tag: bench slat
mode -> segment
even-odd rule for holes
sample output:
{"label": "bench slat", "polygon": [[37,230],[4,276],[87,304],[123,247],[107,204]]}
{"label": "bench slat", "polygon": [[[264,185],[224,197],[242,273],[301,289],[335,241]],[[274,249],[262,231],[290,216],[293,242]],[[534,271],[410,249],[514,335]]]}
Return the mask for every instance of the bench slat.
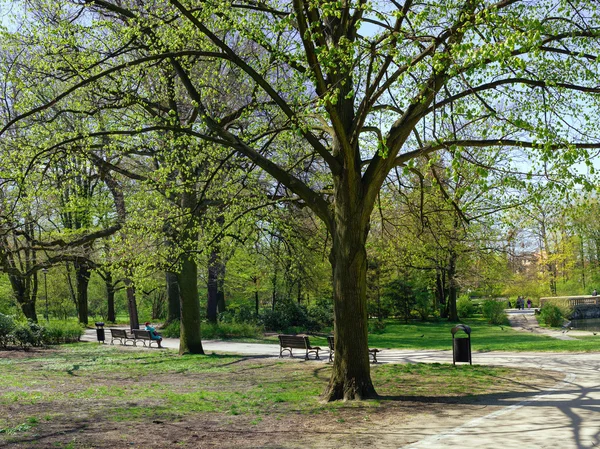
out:
{"label": "bench slat", "polygon": [[308,336],[280,335],[279,334],[280,350],[280,358],[283,357],[283,352],[288,351],[291,357],[293,356],[292,349],[306,349],[305,361],[309,359],[309,353],[315,353],[315,359],[320,359],[319,355],[320,347],[315,347],[311,346],[309,340]]}

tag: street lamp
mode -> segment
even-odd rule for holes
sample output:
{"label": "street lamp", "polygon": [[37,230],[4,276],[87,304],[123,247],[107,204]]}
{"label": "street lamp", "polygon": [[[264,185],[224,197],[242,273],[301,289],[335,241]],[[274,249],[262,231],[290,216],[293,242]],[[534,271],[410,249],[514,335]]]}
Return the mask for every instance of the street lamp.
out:
{"label": "street lamp", "polygon": [[47,274],[48,270],[47,268],[43,268],[42,270],[44,277],[45,298],[45,316],[48,323],[49,321],[48,303],[47,284]]}

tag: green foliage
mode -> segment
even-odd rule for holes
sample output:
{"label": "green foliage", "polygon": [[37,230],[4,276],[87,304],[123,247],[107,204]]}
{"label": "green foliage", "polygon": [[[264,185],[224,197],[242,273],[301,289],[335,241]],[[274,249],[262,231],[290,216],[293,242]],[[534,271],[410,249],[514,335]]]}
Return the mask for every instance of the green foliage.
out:
{"label": "green foliage", "polygon": [[[201,330],[202,338],[207,339],[224,339],[239,338],[241,339],[250,338],[254,339],[262,336],[262,328],[251,322],[244,323],[242,322],[221,322],[216,324],[204,323],[201,326]],[[180,338],[180,321],[175,321],[160,330],[162,336],[170,338]]]}
{"label": "green foliage", "polygon": [[457,301],[457,310],[459,318],[468,318],[473,315],[475,311],[475,307],[470,298],[469,295],[461,295]]}
{"label": "green foliage", "polygon": [[47,344],[54,345],[64,343],[70,343],[79,341],[84,332],[84,330],[79,323],[71,322],[51,322],[46,327],[44,334],[44,343]]}
{"label": "green foliage", "polygon": [[266,330],[277,331],[285,331],[292,327],[297,327],[312,331],[313,324],[310,319],[308,311],[304,306],[292,301],[287,301],[278,303],[274,310],[266,310],[261,317],[262,322]]}
{"label": "green foliage", "polygon": [[382,299],[392,307],[394,314],[403,318],[407,322],[410,317],[412,311],[417,302],[417,299],[409,282],[402,278],[398,278],[386,284]]}
{"label": "green foliage", "polygon": [[253,338],[258,338],[262,336],[262,328],[252,323],[237,323],[221,323],[213,324],[209,323],[203,324],[201,328],[202,338],[209,339]]}
{"label": "green foliage", "polygon": [[180,322],[178,321],[173,321],[163,328],[161,328],[160,333],[163,337],[172,338],[179,338],[180,336]]}
{"label": "green foliage", "polygon": [[26,323],[18,323],[12,333],[12,339],[15,344],[23,348],[30,346],[42,346],[45,332],[43,327],[34,322],[29,321]]}
{"label": "green foliage", "polygon": [[385,320],[381,319],[377,319],[375,320],[371,320],[369,323],[369,333],[372,334],[380,334],[384,332],[386,328],[387,324]]}
{"label": "green foliage", "polygon": [[257,319],[253,305],[247,302],[241,303],[235,303],[231,305],[223,312],[219,316],[219,322],[224,323],[253,323],[257,321]]}
{"label": "green foliage", "polygon": [[545,302],[540,311],[540,318],[544,324],[553,327],[561,326],[567,318],[571,315],[572,311],[568,304],[568,302],[556,299]]}
{"label": "green foliage", "polygon": [[482,307],[482,313],[484,317],[488,320],[488,323],[497,325],[506,323],[507,319],[505,313],[505,307],[506,305],[504,301],[498,301],[494,299],[488,299],[483,302]]}
{"label": "green foliage", "polygon": [[10,342],[23,348],[74,342],[78,342],[84,331],[80,324],[75,322],[53,322],[45,326],[41,324],[30,321],[19,323],[15,323],[10,317],[0,314],[0,346],[7,346]]}
{"label": "green foliage", "polygon": [[10,341],[12,332],[15,328],[15,324],[12,318],[6,315],[0,314],[0,347],[6,347]]}

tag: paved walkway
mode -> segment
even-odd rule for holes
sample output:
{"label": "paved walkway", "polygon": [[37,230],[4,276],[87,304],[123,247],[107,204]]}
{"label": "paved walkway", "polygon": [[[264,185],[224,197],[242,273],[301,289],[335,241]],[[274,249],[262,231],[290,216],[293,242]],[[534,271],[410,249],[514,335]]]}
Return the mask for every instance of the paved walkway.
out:
{"label": "paved walkway", "polygon": [[[399,441],[414,441],[402,447],[411,449],[456,447],[469,448],[545,448],[576,449],[600,447],[600,353],[534,353],[474,352],[473,357],[474,364],[493,365],[560,371],[564,374],[564,380],[549,390],[530,393],[509,394],[491,397],[488,403],[482,404],[483,413],[480,417],[462,422],[458,426],[446,427],[444,423],[433,419],[425,423],[419,423],[395,429],[399,436]],[[377,358],[383,363],[430,363],[434,362],[449,363],[453,360],[451,351],[420,350],[384,350]],[[279,351],[277,344],[264,344],[215,341],[204,341],[203,346],[206,352],[278,357]],[[164,339],[164,347],[177,348],[179,343],[178,339]],[[84,339],[90,341],[96,341],[95,331],[88,331]],[[329,358],[324,350],[323,363]]]}
{"label": "paved walkway", "polygon": [[580,331],[570,331],[570,329],[556,330],[540,327],[533,309],[526,309],[522,310],[516,309],[507,309],[506,313],[511,326],[514,330],[526,332],[531,332],[536,334],[545,335],[562,340],[576,340],[571,335],[590,335],[590,332]]}

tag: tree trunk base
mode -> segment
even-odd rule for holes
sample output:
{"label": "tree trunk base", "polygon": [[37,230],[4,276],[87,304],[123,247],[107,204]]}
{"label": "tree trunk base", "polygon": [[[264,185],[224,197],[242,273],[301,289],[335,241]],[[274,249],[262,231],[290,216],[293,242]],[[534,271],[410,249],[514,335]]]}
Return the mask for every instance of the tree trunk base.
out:
{"label": "tree trunk base", "polygon": [[365,382],[358,383],[355,381],[344,381],[331,379],[327,388],[322,395],[323,402],[331,402],[339,400],[357,400],[376,399],[379,397],[370,379]]}
{"label": "tree trunk base", "polygon": [[205,355],[205,353],[201,344],[199,345],[193,345],[186,348],[182,348],[180,345],[179,354],[180,355],[194,354],[201,355]]}

